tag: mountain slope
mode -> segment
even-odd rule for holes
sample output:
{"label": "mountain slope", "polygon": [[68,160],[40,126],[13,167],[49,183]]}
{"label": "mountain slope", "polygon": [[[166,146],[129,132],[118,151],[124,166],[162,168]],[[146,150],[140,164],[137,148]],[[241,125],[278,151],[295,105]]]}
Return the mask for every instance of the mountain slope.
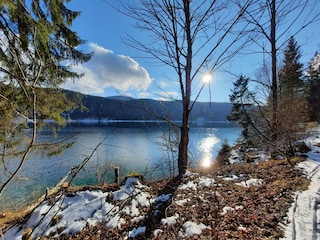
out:
{"label": "mountain slope", "polygon": [[[182,109],[180,101],[161,101],[149,99],[136,99],[125,97],[100,97],[87,95],[83,95],[82,103],[88,110],[86,111],[74,110],[68,113],[68,117],[73,120],[86,119],[99,119],[122,120],[148,120],[169,119],[175,121],[179,121],[181,118],[181,109]],[[191,119],[197,121],[226,121],[226,116],[230,113],[231,107],[231,103],[221,103],[197,102],[191,113]],[[76,93],[68,91],[66,95],[71,96]]]}

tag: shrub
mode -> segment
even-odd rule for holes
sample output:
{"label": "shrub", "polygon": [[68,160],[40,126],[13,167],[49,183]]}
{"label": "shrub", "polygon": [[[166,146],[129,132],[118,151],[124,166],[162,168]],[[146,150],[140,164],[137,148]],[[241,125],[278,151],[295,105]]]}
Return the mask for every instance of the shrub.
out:
{"label": "shrub", "polygon": [[229,160],[231,148],[227,142],[225,141],[222,145],[221,149],[219,150],[218,155],[216,159],[216,164],[221,165],[228,165],[230,164]]}

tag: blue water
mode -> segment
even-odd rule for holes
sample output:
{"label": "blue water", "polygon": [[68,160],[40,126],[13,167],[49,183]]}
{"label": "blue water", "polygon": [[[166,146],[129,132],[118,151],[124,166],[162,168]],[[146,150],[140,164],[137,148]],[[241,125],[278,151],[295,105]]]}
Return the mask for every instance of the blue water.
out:
{"label": "blue water", "polygon": [[[24,165],[18,176],[6,189],[0,199],[0,211],[16,210],[28,204],[44,194],[46,187],[53,187],[67,174],[70,169],[78,165],[91,154],[94,148],[104,139],[103,143],[74,181],[73,185],[87,185],[100,184],[114,181],[114,167],[120,167],[120,176],[133,172],[141,172],[149,179],[155,179],[169,176],[175,173],[171,168],[176,166],[175,146],[171,146],[168,140],[170,135],[170,142],[176,140],[178,136],[174,130],[163,124],[121,123],[123,124],[85,124],[87,125],[77,124],[70,125],[58,132],[58,137],[63,138],[76,134],[72,139],[74,145],[70,148],[65,150],[62,155],[54,156],[49,158],[33,151]],[[213,162],[221,145],[225,141],[232,145],[240,135],[240,128],[220,123],[213,123],[207,126],[193,126],[190,130],[190,164],[194,167],[205,167]],[[53,136],[50,131],[39,134],[39,139],[49,139]],[[4,181],[3,166],[0,166],[0,181]]]}

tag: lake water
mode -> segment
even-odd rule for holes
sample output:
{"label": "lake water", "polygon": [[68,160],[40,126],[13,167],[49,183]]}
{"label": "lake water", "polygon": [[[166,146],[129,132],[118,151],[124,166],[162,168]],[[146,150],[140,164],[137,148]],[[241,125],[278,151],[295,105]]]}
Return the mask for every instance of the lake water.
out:
{"label": "lake water", "polygon": [[[175,144],[170,144],[177,136],[175,132],[163,124],[128,123],[124,123],[87,125],[73,124],[57,132],[59,137],[67,137],[77,133],[72,139],[75,143],[71,148],[65,150],[63,154],[49,158],[32,153],[24,165],[18,176],[7,188],[0,199],[0,211],[13,210],[24,206],[38,198],[45,192],[45,188],[55,186],[68,172],[72,168],[78,165],[91,154],[94,148],[104,139],[102,144],[74,181],[74,185],[91,185],[114,181],[114,167],[119,167],[121,176],[133,172],[143,173],[149,179],[156,179],[169,176],[174,173],[172,169],[176,168]],[[228,124],[222,123],[211,123],[210,125],[194,126],[190,128],[190,164],[194,167],[203,167],[212,164],[222,143],[227,140],[230,145],[234,143],[239,136],[241,130]],[[41,133],[40,138],[51,138],[50,131]],[[0,165],[0,182],[3,170]],[[168,146],[173,151],[168,151]]]}

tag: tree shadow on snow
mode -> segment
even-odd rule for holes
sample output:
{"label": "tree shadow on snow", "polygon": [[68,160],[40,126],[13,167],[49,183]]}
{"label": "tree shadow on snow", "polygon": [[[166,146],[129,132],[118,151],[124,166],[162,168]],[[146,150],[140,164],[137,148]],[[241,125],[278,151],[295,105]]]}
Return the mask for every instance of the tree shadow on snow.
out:
{"label": "tree shadow on snow", "polygon": [[161,224],[161,220],[171,216],[167,216],[167,211],[170,206],[172,203],[172,199],[176,191],[182,182],[184,180],[180,177],[176,177],[168,181],[158,192],[158,194],[155,201],[154,202],[151,206],[146,218],[146,228],[145,237],[148,239],[153,239],[154,237],[154,231],[159,228]]}

